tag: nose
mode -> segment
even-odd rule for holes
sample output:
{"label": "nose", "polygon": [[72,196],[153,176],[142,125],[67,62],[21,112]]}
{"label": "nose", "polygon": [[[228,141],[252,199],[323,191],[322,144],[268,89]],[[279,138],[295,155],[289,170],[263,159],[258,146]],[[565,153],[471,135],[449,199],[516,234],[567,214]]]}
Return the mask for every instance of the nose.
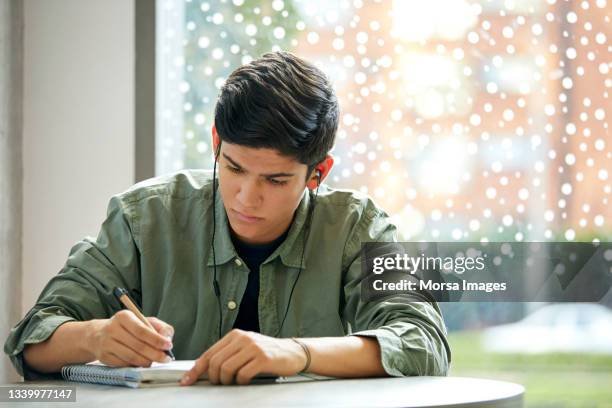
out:
{"label": "nose", "polygon": [[243,181],[239,186],[239,190],[236,197],[240,205],[244,208],[257,208],[261,204],[262,198],[261,191],[259,184],[256,180],[248,178]]}

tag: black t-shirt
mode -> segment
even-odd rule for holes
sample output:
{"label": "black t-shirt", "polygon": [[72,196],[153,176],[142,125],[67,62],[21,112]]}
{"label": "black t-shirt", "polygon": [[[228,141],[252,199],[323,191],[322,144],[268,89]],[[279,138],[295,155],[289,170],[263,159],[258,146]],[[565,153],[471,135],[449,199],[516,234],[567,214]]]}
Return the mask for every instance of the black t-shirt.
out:
{"label": "black t-shirt", "polygon": [[285,239],[287,235],[287,231],[273,242],[261,245],[247,244],[232,235],[232,241],[237,252],[240,257],[246,264],[249,269],[248,281],[246,289],[240,305],[238,315],[234,324],[234,328],[249,331],[259,332],[258,306],[260,266],[277,248]]}

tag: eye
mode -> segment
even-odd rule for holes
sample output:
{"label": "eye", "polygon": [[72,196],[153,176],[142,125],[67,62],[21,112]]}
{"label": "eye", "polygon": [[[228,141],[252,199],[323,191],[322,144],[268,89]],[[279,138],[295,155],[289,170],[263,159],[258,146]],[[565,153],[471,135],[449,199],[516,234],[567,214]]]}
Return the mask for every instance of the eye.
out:
{"label": "eye", "polygon": [[269,182],[273,185],[278,186],[282,186],[287,184],[287,181],[283,180],[284,181],[273,179],[268,179]]}
{"label": "eye", "polygon": [[228,165],[228,166],[225,167],[231,172],[237,174],[242,173],[242,169],[234,167]]}

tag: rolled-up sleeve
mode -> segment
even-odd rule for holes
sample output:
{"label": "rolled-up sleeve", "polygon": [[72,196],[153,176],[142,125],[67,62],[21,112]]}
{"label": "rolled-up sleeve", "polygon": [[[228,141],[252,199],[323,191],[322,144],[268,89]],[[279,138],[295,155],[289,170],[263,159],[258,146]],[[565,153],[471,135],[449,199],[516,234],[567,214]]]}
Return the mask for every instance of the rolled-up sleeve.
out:
{"label": "rolled-up sleeve", "polygon": [[365,242],[387,242],[391,243],[396,241],[396,228],[389,221],[385,213],[372,206],[367,207],[346,246],[345,253],[347,267],[343,282],[345,300],[343,313],[344,319],[350,323],[352,335],[371,337],[378,341],[381,352],[381,364],[389,376],[447,376],[451,358],[450,348],[446,339],[447,331],[439,308],[433,298],[412,296],[400,293],[371,300],[363,300],[362,295],[363,286],[369,282],[362,269],[361,244]]}
{"label": "rolled-up sleeve", "polygon": [[29,344],[36,344],[47,340],[60,325],[69,321],[84,321],[99,318],[109,318],[121,307],[113,295],[113,289],[117,286],[128,288],[134,293],[139,293],[140,284],[139,269],[139,251],[134,238],[133,223],[120,197],[113,197],[109,205],[106,219],[96,240],[88,239],[79,242],[71,249],[67,262],[60,272],[45,286],[36,303],[20,322],[10,331],[4,346],[4,350],[19,373],[27,379],[37,377],[36,373],[27,367],[23,358],[24,347]]}

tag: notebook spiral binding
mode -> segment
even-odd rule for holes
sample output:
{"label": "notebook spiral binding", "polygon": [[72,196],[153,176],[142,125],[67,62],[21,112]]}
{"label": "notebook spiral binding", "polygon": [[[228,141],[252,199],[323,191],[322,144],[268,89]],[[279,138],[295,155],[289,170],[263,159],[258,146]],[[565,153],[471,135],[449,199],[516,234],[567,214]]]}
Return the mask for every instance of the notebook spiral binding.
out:
{"label": "notebook spiral binding", "polygon": [[132,380],[125,375],[125,372],[116,368],[92,365],[70,365],[62,368],[61,370],[61,374],[64,379],[68,381],[91,383],[109,385],[124,385]]}

